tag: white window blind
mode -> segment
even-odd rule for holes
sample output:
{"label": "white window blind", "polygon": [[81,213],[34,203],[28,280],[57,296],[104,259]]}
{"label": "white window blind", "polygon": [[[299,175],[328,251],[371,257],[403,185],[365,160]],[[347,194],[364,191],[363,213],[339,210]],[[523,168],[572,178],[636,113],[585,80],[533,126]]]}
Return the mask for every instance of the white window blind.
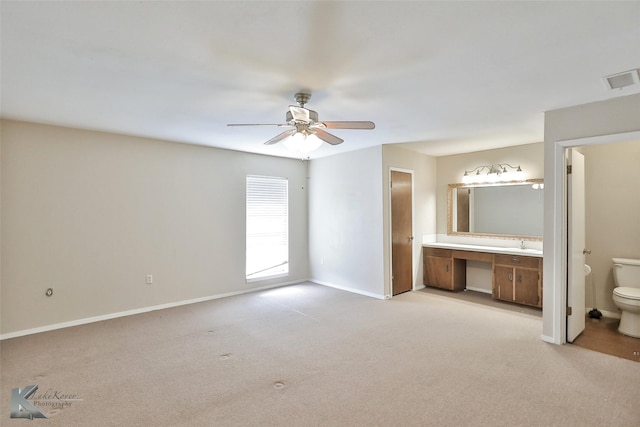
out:
{"label": "white window blind", "polygon": [[246,182],[246,280],[248,281],[289,274],[288,256],[289,252],[288,243],[288,180],[285,178],[248,175]]}

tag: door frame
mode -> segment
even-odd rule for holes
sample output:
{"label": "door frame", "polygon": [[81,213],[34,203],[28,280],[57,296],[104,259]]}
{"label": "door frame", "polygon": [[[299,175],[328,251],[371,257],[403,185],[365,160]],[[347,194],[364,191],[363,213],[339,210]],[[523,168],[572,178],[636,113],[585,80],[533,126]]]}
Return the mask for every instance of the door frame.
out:
{"label": "door frame", "polygon": [[[553,145],[552,164],[545,165],[545,181],[552,181],[553,185],[546,186],[545,190],[549,189],[553,194],[545,198],[545,222],[544,245],[543,312],[543,325],[550,325],[553,335],[542,335],[541,339],[546,342],[557,344],[567,344],[566,328],[567,324],[566,308],[567,304],[567,235],[567,202],[565,149],[583,146],[640,140],[640,131],[621,133],[555,141]],[[547,208],[548,201],[553,202]],[[550,158],[545,155],[545,161]]]}
{"label": "door frame", "polygon": [[388,279],[389,287],[385,292],[385,298],[388,299],[393,297],[393,273],[392,269],[393,263],[393,229],[392,206],[392,200],[391,183],[392,171],[410,174],[411,180],[411,211],[412,215],[411,232],[414,237],[411,256],[412,260],[412,291],[416,289],[416,278],[415,245],[417,241],[414,234],[415,226],[415,171],[396,167],[389,167],[387,187],[389,189],[388,194],[388,228],[389,232],[388,239],[389,261]]}

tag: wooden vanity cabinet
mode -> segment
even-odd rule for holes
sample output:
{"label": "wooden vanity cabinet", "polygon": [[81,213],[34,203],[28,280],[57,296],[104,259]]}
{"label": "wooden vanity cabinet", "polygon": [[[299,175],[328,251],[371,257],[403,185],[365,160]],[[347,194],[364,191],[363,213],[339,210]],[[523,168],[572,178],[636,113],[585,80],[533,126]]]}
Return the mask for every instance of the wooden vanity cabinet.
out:
{"label": "wooden vanity cabinet", "polygon": [[543,259],[538,257],[502,254],[489,252],[439,248],[435,247],[423,247],[423,285],[455,291],[460,291],[466,289],[466,261],[478,261],[492,264],[492,295],[495,299],[542,308],[542,279]]}
{"label": "wooden vanity cabinet", "polygon": [[423,254],[423,284],[426,286],[436,287],[454,291],[459,291],[464,289],[466,280],[466,270],[465,265],[454,261],[452,255],[452,251],[448,249],[430,248],[425,248]]}
{"label": "wooden vanity cabinet", "polygon": [[502,300],[537,307],[542,307],[542,258],[511,255],[500,255],[496,254],[494,257],[493,280],[493,297]]}

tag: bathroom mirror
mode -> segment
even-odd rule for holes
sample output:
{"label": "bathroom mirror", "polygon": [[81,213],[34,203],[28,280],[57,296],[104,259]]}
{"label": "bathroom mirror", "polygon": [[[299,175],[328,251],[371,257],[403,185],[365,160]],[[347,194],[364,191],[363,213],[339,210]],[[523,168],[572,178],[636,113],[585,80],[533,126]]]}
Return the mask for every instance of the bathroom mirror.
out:
{"label": "bathroom mirror", "polygon": [[528,180],[486,184],[448,184],[448,228],[447,233],[451,235],[508,238],[531,240],[542,240],[543,232],[543,179]]}

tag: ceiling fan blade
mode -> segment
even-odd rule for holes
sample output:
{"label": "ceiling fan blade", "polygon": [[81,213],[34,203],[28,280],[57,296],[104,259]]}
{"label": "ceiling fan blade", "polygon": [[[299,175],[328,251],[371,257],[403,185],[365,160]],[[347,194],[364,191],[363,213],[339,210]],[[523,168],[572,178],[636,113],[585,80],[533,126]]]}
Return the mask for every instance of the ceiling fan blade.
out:
{"label": "ceiling fan blade", "polygon": [[281,126],[279,127],[286,126],[290,126],[290,125],[286,123],[284,124],[227,124],[227,126]]}
{"label": "ceiling fan blade", "polygon": [[320,139],[332,145],[336,145],[341,144],[344,140],[333,135],[320,129],[317,129],[314,134]]}
{"label": "ceiling fan blade", "polygon": [[375,128],[375,124],[370,121],[322,121],[326,128],[331,129],[362,129],[369,130]]}
{"label": "ceiling fan blade", "polygon": [[294,120],[299,121],[310,122],[309,110],[305,108],[297,106],[290,105],[289,108],[292,116]]}
{"label": "ceiling fan blade", "polygon": [[264,143],[266,145],[271,145],[276,143],[296,133],[297,129],[292,129],[285,131]]}

